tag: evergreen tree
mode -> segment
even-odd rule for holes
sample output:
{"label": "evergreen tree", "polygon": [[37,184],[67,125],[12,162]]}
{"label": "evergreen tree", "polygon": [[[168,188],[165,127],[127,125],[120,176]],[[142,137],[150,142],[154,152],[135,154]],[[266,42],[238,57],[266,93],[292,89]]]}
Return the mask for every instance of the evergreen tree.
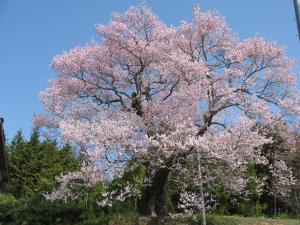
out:
{"label": "evergreen tree", "polygon": [[46,140],[40,142],[38,129],[33,131],[29,140],[25,140],[21,131],[18,131],[16,135],[13,139],[10,145],[7,146],[9,170],[10,182],[8,189],[15,197],[34,197],[43,192],[51,190],[56,184],[55,177],[61,173],[65,173],[69,171],[73,171],[78,169],[80,165],[80,159],[74,156],[71,147],[67,145],[59,149],[55,142]]}

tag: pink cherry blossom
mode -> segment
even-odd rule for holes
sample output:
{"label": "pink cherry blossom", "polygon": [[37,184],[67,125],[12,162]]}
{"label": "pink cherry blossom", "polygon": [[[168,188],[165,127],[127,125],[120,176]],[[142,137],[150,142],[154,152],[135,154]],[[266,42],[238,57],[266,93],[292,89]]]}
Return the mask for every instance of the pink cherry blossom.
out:
{"label": "pink cherry blossom", "polygon": [[[199,7],[194,8],[192,22],[184,22],[177,28],[167,26],[145,6],[131,7],[125,14],[113,14],[112,20],[106,25],[99,25],[97,29],[102,41],[99,43],[93,42],[83,47],[77,47],[54,58],[51,65],[58,75],[57,79],[49,82],[49,86],[40,96],[47,115],[35,117],[36,124],[52,132],[56,130],[62,135],[63,139],[74,146],[78,146],[89,162],[99,169],[86,169],[74,174],[67,174],[61,178],[61,189],[45,196],[50,199],[64,199],[66,195],[72,198],[76,195],[64,190],[72,177],[84,179],[86,183],[107,182],[111,175],[121,176],[127,161],[141,157],[146,165],[148,189],[159,190],[155,187],[155,180],[167,179],[158,177],[161,171],[169,172],[178,169],[200,187],[211,184],[219,178],[226,186],[241,193],[247,181],[241,174],[246,171],[248,163],[266,164],[267,160],[260,154],[261,146],[272,141],[264,136],[269,132],[275,132],[282,136],[286,149],[293,150],[295,146],[294,135],[295,129],[299,128],[300,100],[294,69],[294,61],[285,55],[285,48],[258,36],[241,42],[218,13],[201,11]],[[279,192],[283,192],[285,186],[293,182],[292,176],[282,162],[278,162],[274,170]],[[186,161],[194,162],[196,156],[200,171],[194,175],[184,168]],[[111,205],[111,198],[98,201],[99,206]],[[155,202],[149,202],[151,214],[161,214],[153,209]],[[220,160],[227,166],[219,169]],[[194,196],[195,200],[204,198]],[[206,205],[198,201],[197,205]],[[153,191],[155,199],[158,195]],[[123,199],[125,195],[118,198]]]}

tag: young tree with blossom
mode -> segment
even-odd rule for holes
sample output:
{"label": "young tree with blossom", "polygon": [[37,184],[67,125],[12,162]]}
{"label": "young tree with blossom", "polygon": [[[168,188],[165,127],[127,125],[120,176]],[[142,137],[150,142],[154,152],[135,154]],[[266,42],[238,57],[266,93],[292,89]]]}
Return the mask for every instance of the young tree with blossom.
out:
{"label": "young tree with blossom", "polygon": [[[178,178],[183,176],[198,187],[198,199],[194,196],[196,208],[201,209],[205,219],[205,187],[220,182],[233,190],[241,193],[247,181],[245,175],[248,163],[266,164],[267,160],[260,154],[261,146],[273,141],[265,137],[267,132],[276,132],[282,136],[288,149],[295,149],[294,130],[299,127],[300,101],[293,70],[294,61],[285,56],[285,48],[258,36],[240,41],[217,12],[202,12],[198,6],[194,8],[192,23],[182,22],[179,27],[169,27],[162,22],[145,6],[131,7],[125,14],[114,14],[109,24],[96,26],[101,39],[100,43],[94,42],[54,57],[51,67],[58,73],[58,78],[49,82],[49,86],[41,95],[41,100],[48,114],[35,116],[35,125],[47,128],[48,134],[54,131],[59,132],[65,141],[78,146],[85,156],[84,173],[89,172],[93,182],[108,182],[112,175],[121,176],[128,161],[139,159],[146,169],[146,187],[141,196],[140,213],[148,215],[166,215],[164,188],[171,170],[178,174]],[[185,182],[182,186],[183,197],[190,193]],[[194,164],[194,170],[185,169],[187,164]],[[89,165],[94,169],[86,169]]]}

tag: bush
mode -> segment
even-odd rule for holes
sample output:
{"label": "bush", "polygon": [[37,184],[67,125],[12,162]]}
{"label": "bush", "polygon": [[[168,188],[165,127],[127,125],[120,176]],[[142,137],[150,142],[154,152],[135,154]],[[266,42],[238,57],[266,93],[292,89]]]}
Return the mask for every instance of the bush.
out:
{"label": "bush", "polygon": [[42,225],[62,224],[66,225],[71,224],[77,224],[82,221],[81,216],[85,210],[83,204],[71,203],[57,203],[43,202],[39,199],[33,201],[29,201],[24,199],[16,199],[11,195],[0,195],[0,220],[3,225]]}

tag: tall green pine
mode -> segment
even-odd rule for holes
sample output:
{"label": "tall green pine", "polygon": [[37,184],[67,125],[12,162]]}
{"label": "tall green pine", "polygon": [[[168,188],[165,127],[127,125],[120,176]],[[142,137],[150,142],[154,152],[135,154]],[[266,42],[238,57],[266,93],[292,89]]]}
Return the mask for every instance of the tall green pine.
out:
{"label": "tall green pine", "polygon": [[55,142],[46,140],[41,142],[39,136],[38,130],[33,130],[30,139],[26,142],[20,130],[13,139],[10,145],[7,146],[10,181],[8,191],[17,197],[24,197],[28,198],[34,197],[46,191],[48,191],[55,187],[56,183],[55,177],[63,173],[79,169],[80,163],[80,159],[74,155],[70,146],[66,145],[59,149]]}

